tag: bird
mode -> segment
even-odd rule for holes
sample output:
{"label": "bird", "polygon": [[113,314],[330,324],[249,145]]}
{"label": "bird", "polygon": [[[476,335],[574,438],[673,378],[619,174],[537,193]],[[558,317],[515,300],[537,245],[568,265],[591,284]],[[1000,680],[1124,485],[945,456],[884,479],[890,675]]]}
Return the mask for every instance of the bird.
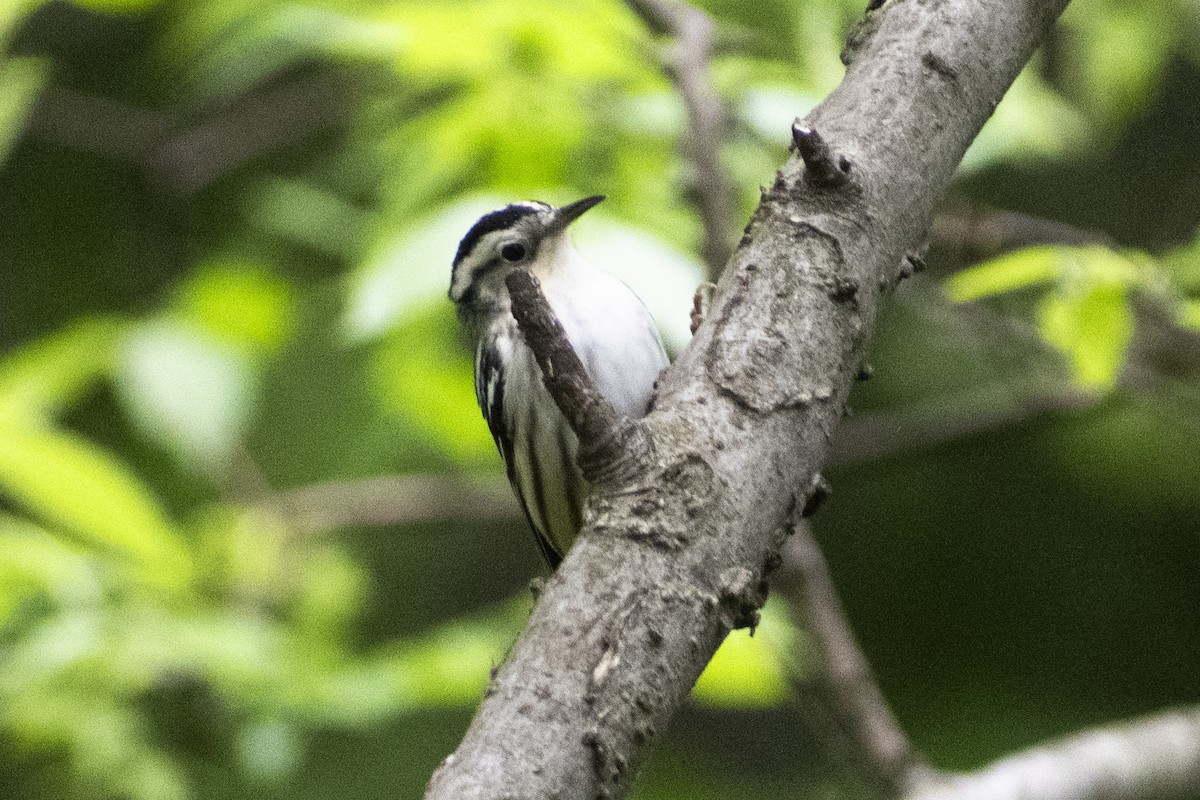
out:
{"label": "bird", "polygon": [[537,201],[516,202],[482,216],[462,238],[453,261],[449,295],[469,336],[474,342],[474,377],[477,400],[506,468],[507,476],[549,567],[555,570],[582,527],[583,506],[592,490],[577,462],[580,442],[544,385],[540,368],[513,316],[505,278],[515,270],[528,270],[540,283],[543,294],[593,383],[618,412],[636,420],[649,412],[658,376],[669,363],[660,334],[645,304],[624,282],[590,264],[570,242],[567,226],[606,198],[597,194],[560,207]]}

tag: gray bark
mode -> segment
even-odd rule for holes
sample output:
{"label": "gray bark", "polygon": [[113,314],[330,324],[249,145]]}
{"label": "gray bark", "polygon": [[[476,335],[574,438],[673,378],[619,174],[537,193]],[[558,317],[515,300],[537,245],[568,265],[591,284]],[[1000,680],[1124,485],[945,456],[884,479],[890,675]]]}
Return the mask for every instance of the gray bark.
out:
{"label": "gray bark", "polygon": [[630,477],[600,486],[590,502],[581,539],[549,582],[508,661],[497,674],[463,742],[431,778],[427,800],[616,798],[628,792],[646,744],[664,728],[725,636],[732,628],[753,623],[790,512],[802,505],[825,456],[872,328],[880,295],[899,280],[922,247],[933,207],[966,149],[1062,9],[1067,0],[893,0],[868,13],[846,47],[846,79],[805,121],[850,168],[846,181],[811,180],[797,155],[785,164],[759,206],[717,289],[709,317],[680,359],[663,377],[657,409],[643,421],[654,454]]}
{"label": "gray bark", "polygon": [[1200,707],[1189,707],[1087,732],[1026,750],[997,762],[976,773],[957,776],[936,776],[906,795],[904,800],[1116,800],[1120,798],[1172,798],[1195,797],[1200,788]]}

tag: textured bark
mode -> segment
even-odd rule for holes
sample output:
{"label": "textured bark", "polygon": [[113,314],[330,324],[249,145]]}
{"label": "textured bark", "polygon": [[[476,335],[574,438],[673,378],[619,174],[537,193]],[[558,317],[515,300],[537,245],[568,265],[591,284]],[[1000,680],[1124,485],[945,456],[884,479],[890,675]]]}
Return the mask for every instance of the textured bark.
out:
{"label": "textured bark", "polygon": [[784,165],[753,217],[715,293],[712,310],[689,347],[663,378],[657,407],[643,422],[654,453],[631,478],[598,491],[588,504],[584,532],[544,591],[507,664],[497,673],[462,744],[433,775],[428,799],[615,798],[627,793],[646,745],[666,725],[729,630],[754,623],[768,565],[777,560],[785,521],[814,483],[860,363],[882,292],[896,284],[923,245],[932,209],[965,151],[1067,0],[893,0],[869,12],[843,52],[849,68],[841,85],[804,121],[849,168],[846,182],[808,181],[798,156]]}

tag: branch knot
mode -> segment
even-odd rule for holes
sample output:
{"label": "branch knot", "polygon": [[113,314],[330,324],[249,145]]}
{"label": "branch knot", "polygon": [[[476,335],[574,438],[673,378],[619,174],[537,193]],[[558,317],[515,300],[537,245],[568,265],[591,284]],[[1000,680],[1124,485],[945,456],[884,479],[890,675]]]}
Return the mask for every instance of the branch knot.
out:
{"label": "branch knot", "polygon": [[792,126],[793,145],[798,152],[806,167],[805,178],[811,184],[819,188],[832,189],[840,187],[848,180],[852,165],[849,159],[833,150],[814,127],[797,117]]}

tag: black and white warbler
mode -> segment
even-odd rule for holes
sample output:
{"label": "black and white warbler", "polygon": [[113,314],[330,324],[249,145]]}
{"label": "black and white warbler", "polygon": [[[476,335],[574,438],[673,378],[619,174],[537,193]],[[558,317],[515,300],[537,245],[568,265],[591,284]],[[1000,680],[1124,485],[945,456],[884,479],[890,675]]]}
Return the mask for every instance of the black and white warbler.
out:
{"label": "black and white warbler", "polygon": [[508,478],[535,533],[542,553],[552,567],[557,566],[581,527],[582,509],[590,489],[577,464],[578,440],[544,386],[540,370],[511,313],[505,277],[516,269],[529,270],[540,282],[542,291],[595,385],[619,412],[636,419],[647,413],[657,375],[669,363],[659,334],[643,302],[620,280],[591,266],[570,243],[566,226],[605,198],[595,195],[558,208],[539,202],[518,202],[485,215],[474,224],[461,241],[454,260],[449,295],[456,304],[460,318],[475,341],[475,382],[477,399],[506,466]]}

